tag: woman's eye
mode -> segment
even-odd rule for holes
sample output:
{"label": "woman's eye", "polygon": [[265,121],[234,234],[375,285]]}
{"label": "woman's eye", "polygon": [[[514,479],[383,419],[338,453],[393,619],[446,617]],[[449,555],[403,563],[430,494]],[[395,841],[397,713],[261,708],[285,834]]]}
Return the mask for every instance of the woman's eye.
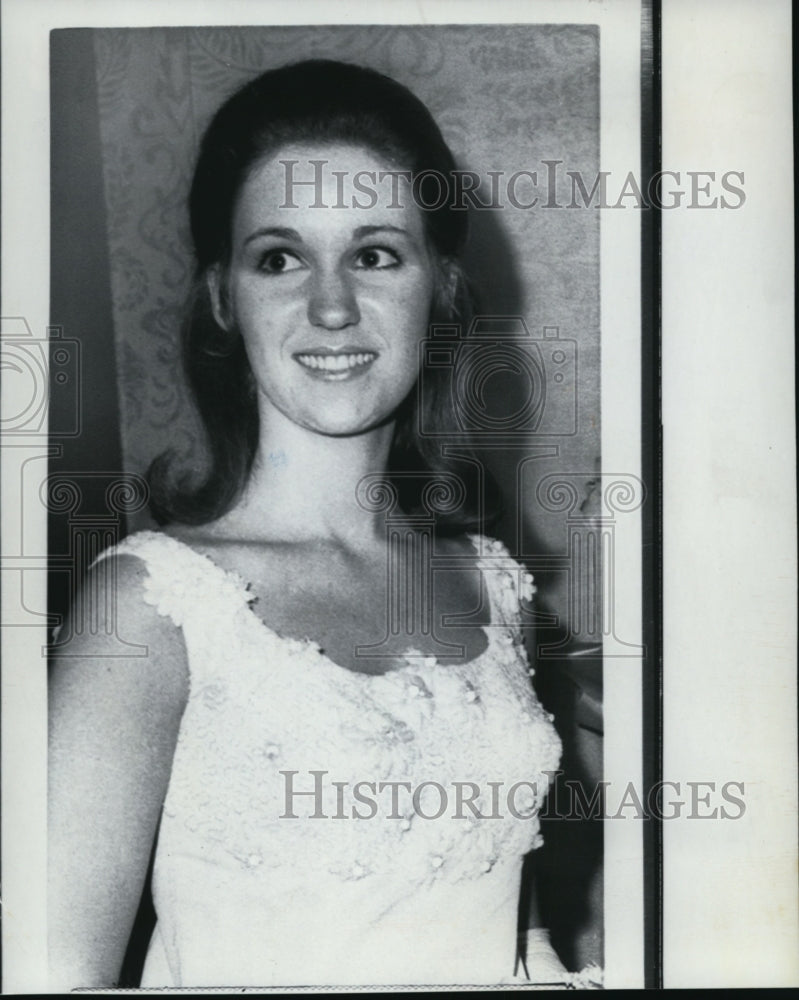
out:
{"label": "woman's eye", "polygon": [[278,274],[299,269],[302,265],[301,261],[293,254],[287,251],[281,250],[275,250],[267,252],[262,258],[259,265],[260,269],[272,274]]}
{"label": "woman's eye", "polygon": [[379,269],[391,267],[398,265],[400,261],[398,255],[392,251],[385,248],[373,247],[369,247],[358,251],[355,258],[357,267],[367,269]]}

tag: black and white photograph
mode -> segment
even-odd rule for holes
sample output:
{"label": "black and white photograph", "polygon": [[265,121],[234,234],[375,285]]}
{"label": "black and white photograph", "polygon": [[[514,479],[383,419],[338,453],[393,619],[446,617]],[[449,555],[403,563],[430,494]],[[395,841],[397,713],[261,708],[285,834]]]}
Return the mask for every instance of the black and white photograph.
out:
{"label": "black and white photograph", "polygon": [[[732,896],[725,923],[686,889],[712,842],[729,846],[716,883],[761,835],[748,824],[770,820],[772,872],[795,868],[796,767],[751,773],[795,740],[795,673],[785,672],[796,609],[783,599],[792,557],[772,555],[775,672],[759,692],[768,711],[751,734],[754,758],[733,743],[720,764],[702,750],[712,718],[738,718],[739,666],[728,660],[727,692],[711,694],[722,665],[704,652],[735,637],[712,635],[722,597],[684,604],[695,578],[718,571],[716,551],[681,553],[693,530],[681,469],[727,469],[722,453],[696,467],[684,395],[696,376],[681,344],[690,333],[673,278],[686,272],[685,230],[734,233],[760,195],[746,160],[688,151],[661,70],[682,51],[669,3],[572,0],[478,9],[470,3],[413,5],[231,4],[44,4],[39,25],[13,0],[3,5],[3,541],[3,774],[4,992],[247,990],[589,989],[749,983],[728,943],[743,933]],[[796,966],[787,943],[798,918],[790,892],[754,903],[752,983],[789,985]],[[686,908],[708,918],[703,960],[683,963]],[[12,28],[32,44],[27,76],[6,54]],[[717,500],[741,532],[748,494],[736,489]],[[772,514],[792,533],[790,483]],[[795,464],[787,424],[770,446]],[[773,293],[775,330],[788,329],[783,294]],[[784,416],[793,386],[773,394]],[[701,672],[674,686],[698,656]]]}

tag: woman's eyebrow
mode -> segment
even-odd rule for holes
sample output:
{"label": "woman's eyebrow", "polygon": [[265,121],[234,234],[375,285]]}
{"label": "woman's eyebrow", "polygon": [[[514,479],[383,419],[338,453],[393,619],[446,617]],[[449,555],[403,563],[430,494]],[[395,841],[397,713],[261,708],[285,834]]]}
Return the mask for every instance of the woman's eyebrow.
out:
{"label": "woman's eyebrow", "polygon": [[[244,248],[252,242],[260,238],[269,237],[302,243],[303,239],[300,233],[292,228],[272,226],[258,228],[246,237],[243,243]],[[413,241],[413,236],[407,229],[386,223],[384,224],[360,226],[353,230],[352,237],[355,240],[366,238],[382,233],[395,233]]]}
{"label": "woman's eyebrow", "polygon": [[256,230],[247,237],[244,242],[244,246],[259,238],[267,236],[276,238],[301,242],[301,237],[298,231],[292,228],[278,227],[263,227]]}
{"label": "woman's eyebrow", "polygon": [[383,232],[391,232],[406,236],[410,235],[407,229],[388,224],[380,225],[368,225],[357,227],[353,233],[354,238],[358,239],[374,235]]}

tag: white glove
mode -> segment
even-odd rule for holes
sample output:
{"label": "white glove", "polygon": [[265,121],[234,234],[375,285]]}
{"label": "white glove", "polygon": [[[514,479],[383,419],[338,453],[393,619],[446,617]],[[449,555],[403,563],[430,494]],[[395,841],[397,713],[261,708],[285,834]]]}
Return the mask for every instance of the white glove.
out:
{"label": "white glove", "polygon": [[537,983],[566,983],[569,978],[569,973],[561,962],[551,944],[549,932],[546,928],[532,928],[519,934],[520,973],[526,973],[527,980]]}

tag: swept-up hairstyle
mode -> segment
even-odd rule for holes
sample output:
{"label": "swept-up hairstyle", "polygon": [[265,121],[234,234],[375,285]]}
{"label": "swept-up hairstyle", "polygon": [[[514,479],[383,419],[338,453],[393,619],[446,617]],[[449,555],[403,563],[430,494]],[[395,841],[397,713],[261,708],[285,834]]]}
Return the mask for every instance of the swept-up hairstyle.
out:
{"label": "swept-up hairstyle", "polygon": [[[189,197],[189,210],[196,265],[182,332],[183,359],[188,381],[208,439],[209,465],[204,479],[170,477],[173,456],[167,451],[150,465],[151,509],[157,521],[202,524],[218,518],[234,505],[247,483],[257,450],[259,423],[254,379],[241,337],[220,328],[214,319],[207,279],[209,268],[219,268],[224,302],[224,274],[230,261],[232,221],[236,199],[253,168],[278,149],[294,145],[344,143],[365,147],[416,178],[424,174],[415,198],[422,212],[426,235],[441,267],[430,323],[459,323],[465,332],[473,315],[473,297],[458,263],[467,235],[467,212],[456,205],[453,188],[454,158],[427,107],[403,85],[371,69],[329,60],[310,60],[267,71],[233,94],[215,114],[202,140]],[[440,439],[429,430],[455,431],[458,427],[451,397],[451,371],[432,369],[424,371],[424,394],[417,385],[398,410],[386,477],[398,488],[401,509],[411,514],[420,508],[426,474],[454,469],[442,456]],[[440,527],[458,530],[478,526],[478,501],[439,517]],[[489,506],[496,500],[493,482],[489,483]],[[424,177],[429,178],[430,190],[425,192]]]}

